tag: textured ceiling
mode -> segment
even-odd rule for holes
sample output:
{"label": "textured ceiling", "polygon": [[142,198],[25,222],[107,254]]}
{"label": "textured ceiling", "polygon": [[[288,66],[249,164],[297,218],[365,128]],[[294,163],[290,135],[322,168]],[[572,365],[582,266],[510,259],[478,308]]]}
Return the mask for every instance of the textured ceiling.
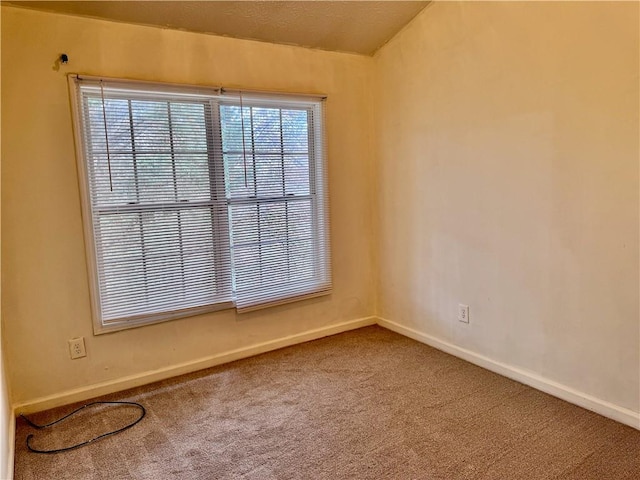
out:
{"label": "textured ceiling", "polygon": [[6,4],[76,15],[87,16],[137,24],[152,25],[247,39],[253,39],[275,43],[290,44],[335,51],[360,53],[370,55],[383,45],[427,5],[429,1],[148,1],[1,1]]}

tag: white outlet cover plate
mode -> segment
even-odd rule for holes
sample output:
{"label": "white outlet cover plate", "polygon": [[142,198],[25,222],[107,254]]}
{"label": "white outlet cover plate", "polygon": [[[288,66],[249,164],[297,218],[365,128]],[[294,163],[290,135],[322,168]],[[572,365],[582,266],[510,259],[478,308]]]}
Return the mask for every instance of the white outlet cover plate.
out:
{"label": "white outlet cover plate", "polygon": [[83,336],[78,338],[68,340],[70,357],[73,359],[81,358],[86,356],[86,352],[85,345]]}
{"label": "white outlet cover plate", "polygon": [[458,309],[458,320],[461,322],[465,323],[469,323],[469,305],[459,304]]}

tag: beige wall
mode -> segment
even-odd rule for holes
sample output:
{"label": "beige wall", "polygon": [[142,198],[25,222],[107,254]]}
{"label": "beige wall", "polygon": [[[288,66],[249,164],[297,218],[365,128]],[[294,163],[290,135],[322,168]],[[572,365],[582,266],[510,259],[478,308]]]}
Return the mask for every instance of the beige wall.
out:
{"label": "beige wall", "polygon": [[[13,445],[14,433],[12,430],[14,426],[12,419],[13,414],[6,373],[6,366],[4,356],[2,316],[0,309],[0,478],[12,478],[13,470]],[[0,246],[1,244],[1,212],[0,214]],[[2,297],[2,286],[0,282],[0,302]],[[0,74],[0,93],[2,90],[2,79]],[[2,137],[0,134],[0,154],[1,152]],[[0,273],[2,261],[0,256]],[[0,21],[2,12],[0,10]],[[1,190],[1,180],[0,182],[0,192]]]}
{"label": "beige wall", "polygon": [[[80,387],[196,360],[209,355],[375,314],[498,361],[541,376],[620,407],[640,411],[638,116],[638,3],[450,3],[432,4],[373,58],[362,57],[42,13],[8,7],[2,7],[2,317],[13,398],[18,403]],[[273,90],[327,93],[334,280],[333,296],[240,316],[228,311],[94,337],[92,333],[79,197],[65,72]],[[81,335],[87,339],[88,358],[69,361],[66,339]],[[458,302],[471,306],[471,323],[465,326],[456,320]],[[70,55],[70,64],[56,72],[52,64],[62,51]]]}
{"label": "beige wall", "polygon": [[[640,411],[639,262],[639,119],[639,3],[571,3],[539,2],[433,3],[375,56],[377,183],[378,200],[379,316],[504,363],[528,371],[623,408]],[[470,304],[470,325],[456,321],[458,303]]]}
{"label": "beige wall", "polygon": [[[371,58],[117,23],[3,7],[2,24],[2,231],[2,273],[3,291],[2,306],[13,399],[18,403],[80,387],[196,360],[207,356],[374,314],[370,173],[372,106],[370,100]],[[79,197],[66,72],[161,81],[219,85],[278,91],[328,93],[327,120],[333,254],[334,294],[326,297],[243,315],[228,311],[93,337]],[[68,354],[67,339],[84,335],[87,344],[88,358],[71,361]],[[56,71],[52,65],[61,52],[69,54],[69,64]]]}

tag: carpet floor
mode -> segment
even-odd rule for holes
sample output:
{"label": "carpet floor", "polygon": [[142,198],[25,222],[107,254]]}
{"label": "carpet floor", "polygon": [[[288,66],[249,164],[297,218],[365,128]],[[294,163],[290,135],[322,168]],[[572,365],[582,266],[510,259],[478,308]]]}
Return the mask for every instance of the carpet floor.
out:
{"label": "carpet floor", "polygon": [[[368,327],[107,396],[100,399],[138,401],[147,408],[147,416],[134,428],[79,449],[53,455],[29,453],[24,443],[28,434],[33,433],[32,445],[41,449],[61,448],[92,437],[137,418],[138,410],[131,407],[92,407],[50,429],[38,431],[17,419],[15,479],[430,479],[497,479],[640,480],[640,432],[379,327]],[[75,409],[73,405],[29,416],[35,423],[47,423]]]}

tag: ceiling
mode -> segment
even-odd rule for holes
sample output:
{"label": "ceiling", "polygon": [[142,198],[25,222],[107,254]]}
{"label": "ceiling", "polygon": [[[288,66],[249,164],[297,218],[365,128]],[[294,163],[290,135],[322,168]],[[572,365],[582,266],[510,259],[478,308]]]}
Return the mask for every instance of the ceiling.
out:
{"label": "ceiling", "polygon": [[122,22],[165,27],[218,35],[336,51],[371,55],[397,33],[427,5],[429,1],[152,1],[5,1],[1,3],[61,13],[113,20]]}

